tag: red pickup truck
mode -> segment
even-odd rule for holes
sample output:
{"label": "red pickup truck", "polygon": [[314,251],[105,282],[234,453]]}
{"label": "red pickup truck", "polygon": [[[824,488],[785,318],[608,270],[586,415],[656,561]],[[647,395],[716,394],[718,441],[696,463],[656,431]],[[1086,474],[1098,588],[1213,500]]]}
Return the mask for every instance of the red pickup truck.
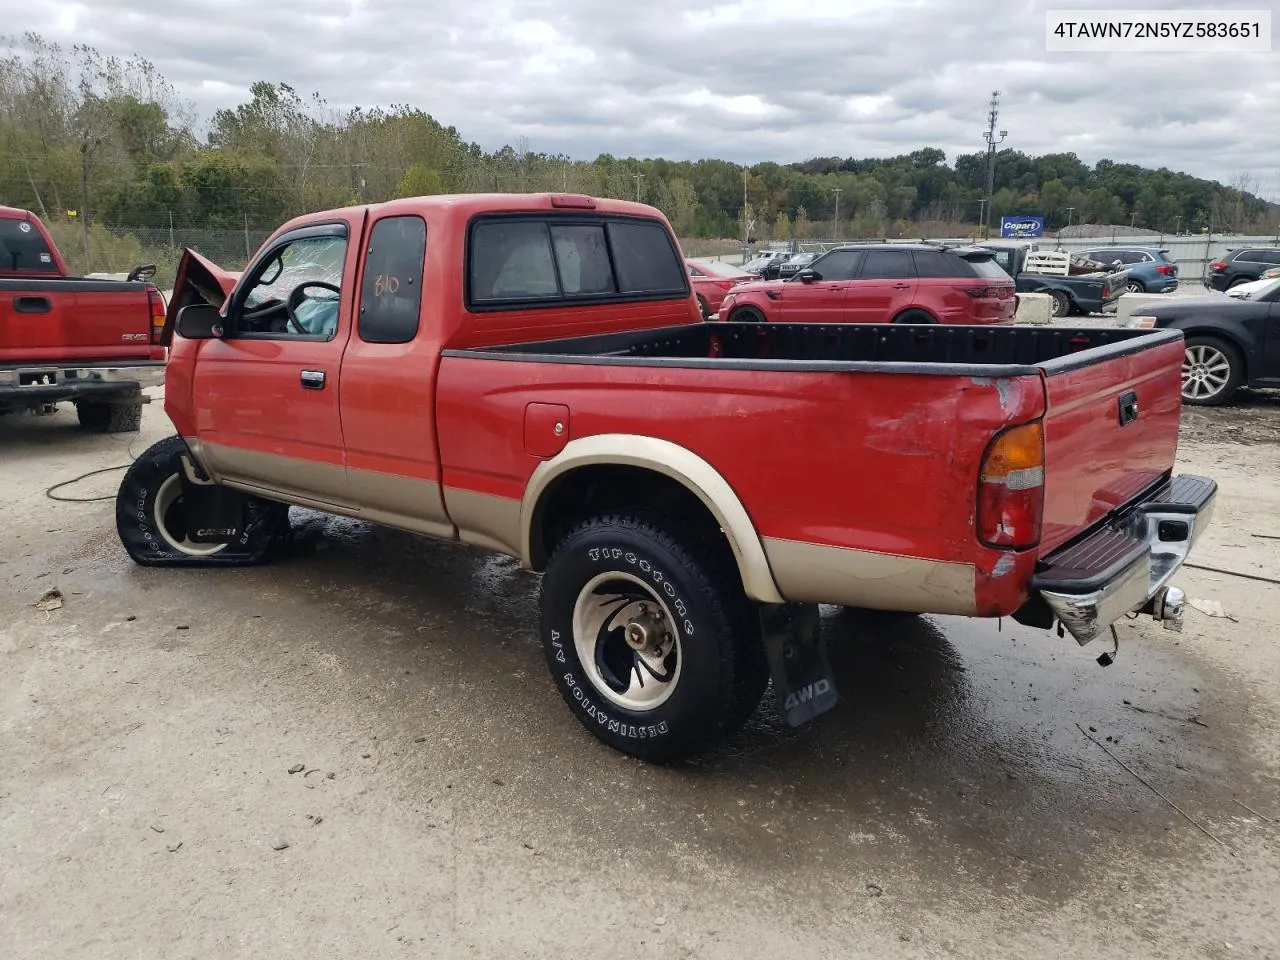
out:
{"label": "red pickup truck", "polygon": [[1083,645],[1135,610],[1179,627],[1183,596],[1168,582],[1208,522],[1217,487],[1211,479],[1172,475],[1180,413],[1181,335],[1171,330],[701,323],[677,244],[663,215],[647,205],[566,195],[478,195],[410,199],[308,215],[285,224],[265,244],[238,280],[188,251],[168,314],[174,329],[164,405],[178,432],[142,454],[122,480],[116,522],[124,548],[140,565],[228,565],[264,562],[287,532],[290,503],[501,552],[542,573],[540,636],[554,681],[576,717],[610,746],[655,762],[703,751],[745,722],[771,678],[787,721],[796,725],[830,707],[837,697],[816,623],[817,603],[989,618],[1007,616],[1047,629],[1057,621]]}
{"label": "red pickup truck", "polygon": [[29,211],[0,206],[0,414],[29,410],[44,411],[60,401],[74,401],[80,422],[86,429],[115,432],[137,431],[145,398],[141,388],[163,383],[165,348],[160,342],[166,313],[164,298],[151,281],[155,266],[137,267],[125,282],[69,277],[64,259],[39,217]]}

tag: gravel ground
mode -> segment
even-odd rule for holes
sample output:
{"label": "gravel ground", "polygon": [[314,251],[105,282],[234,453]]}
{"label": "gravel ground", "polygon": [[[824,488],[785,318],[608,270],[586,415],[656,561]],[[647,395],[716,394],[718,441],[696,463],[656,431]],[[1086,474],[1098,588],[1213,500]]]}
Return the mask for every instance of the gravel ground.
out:
{"label": "gravel ground", "polygon": [[[898,622],[830,610],[824,621],[843,701],[832,713],[795,732],[760,714],[737,741],[699,764],[671,770],[642,766],[599,745],[572,720],[547,678],[534,632],[536,580],[502,558],[300,511],[294,555],[270,568],[211,572],[144,570],[129,563],[115,539],[111,502],[55,503],[46,486],[122,462],[171,430],[158,403],[147,408],[142,436],[84,436],[70,414],[0,419],[0,492],[6,507],[0,546],[0,808],[0,954],[7,959],[386,957],[977,957],[1280,957],[1280,633],[1280,587],[1219,573],[1187,569],[1179,582],[1212,617],[1193,609],[1181,635],[1138,621],[1122,624],[1119,660],[1105,671],[1093,662],[1100,650],[1019,626],[941,617]],[[1195,562],[1275,578],[1280,554],[1280,401],[1256,394],[1225,410],[1187,411],[1179,468],[1213,475],[1222,485],[1219,511]],[[59,490],[65,497],[113,496],[119,470]],[[36,608],[48,588],[62,591],[61,608]]]}

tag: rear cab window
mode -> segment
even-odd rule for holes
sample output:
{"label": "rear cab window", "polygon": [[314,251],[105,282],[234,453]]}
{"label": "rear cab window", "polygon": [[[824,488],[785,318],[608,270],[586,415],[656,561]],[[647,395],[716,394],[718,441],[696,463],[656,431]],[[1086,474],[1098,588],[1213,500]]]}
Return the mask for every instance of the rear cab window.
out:
{"label": "rear cab window", "polygon": [[690,296],[687,266],[668,231],[658,221],[623,216],[502,214],[478,216],[471,226],[467,251],[466,288],[468,307],[479,310],[578,303],[625,302],[650,299],[682,299]]}
{"label": "rear cab window", "polygon": [[58,269],[51,252],[43,237],[30,221],[23,219],[0,218],[0,271],[46,272],[55,274]]}

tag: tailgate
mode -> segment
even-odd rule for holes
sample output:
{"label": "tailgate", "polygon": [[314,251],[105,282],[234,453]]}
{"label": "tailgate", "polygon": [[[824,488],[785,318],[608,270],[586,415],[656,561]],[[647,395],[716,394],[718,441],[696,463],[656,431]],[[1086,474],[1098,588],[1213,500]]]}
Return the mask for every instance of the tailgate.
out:
{"label": "tailgate", "polygon": [[44,279],[0,279],[0,362],[19,363],[30,362],[146,359],[150,357],[151,308],[146,283],[104,280]]}
{"label": "tailgate", "polygon": [[1130,501],[1172,470],[1176,454],[1181,405],[1180,374],[1184,351],[1181,335],[1133,343],[1122,342],[1043,365],[1047,410],[1044,419],[1045,449],[1045,503],[1040,553],[1042,557],[1092,525],[1114,509]]}

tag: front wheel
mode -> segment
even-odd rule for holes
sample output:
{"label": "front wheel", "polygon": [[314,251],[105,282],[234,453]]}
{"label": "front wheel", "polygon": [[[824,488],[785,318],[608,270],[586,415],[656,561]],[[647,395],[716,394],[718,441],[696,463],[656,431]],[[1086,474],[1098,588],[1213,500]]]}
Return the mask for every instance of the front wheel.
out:
{"label": "front wheel", "polygon": [[1195,405],[1216,406],[1226,403],[1236,392],[1243,381],[1244,369],[1240,353],[1234,346],[1219,338],[1208,336],[1193,336],[1186,340],[1184,358],[1181,371],[1182,386],[1181,390],[1184,403]]}
{"label": "front wheel", "polygon": [[742,307],[734,309],[728,319],[730,322],[741,323],[765,323],[765,317],[758,310],[753,307]]}
{"label": "front wheel", "polygon": [[560,693],[578,720],[599,739],[622,752],[653,763],[673,762],[704,752],[736,731],[756,708],[768,681],[758,623],[753,633],[749,605],[733,572],[721,568],[709,551],[691,550],[649,518],[615,514],[584,521],[561,541],[547,567],[541,586],[541,632],[546,659]]}
{"label": "front wheel", "polygon": [[181,437],[173,436],[157,442],[138,457],[125,474],[116,501],[117,532],[125,550],[136,563],[146,566],[177,565],[249,565],[266,561],[288,534],[288,514],[286,505],[243,494],[243,524],[236,537],[227,544],[205,543],[192,540],[188,526],[189,517],[184,505],[180,458],[188,449]]}

